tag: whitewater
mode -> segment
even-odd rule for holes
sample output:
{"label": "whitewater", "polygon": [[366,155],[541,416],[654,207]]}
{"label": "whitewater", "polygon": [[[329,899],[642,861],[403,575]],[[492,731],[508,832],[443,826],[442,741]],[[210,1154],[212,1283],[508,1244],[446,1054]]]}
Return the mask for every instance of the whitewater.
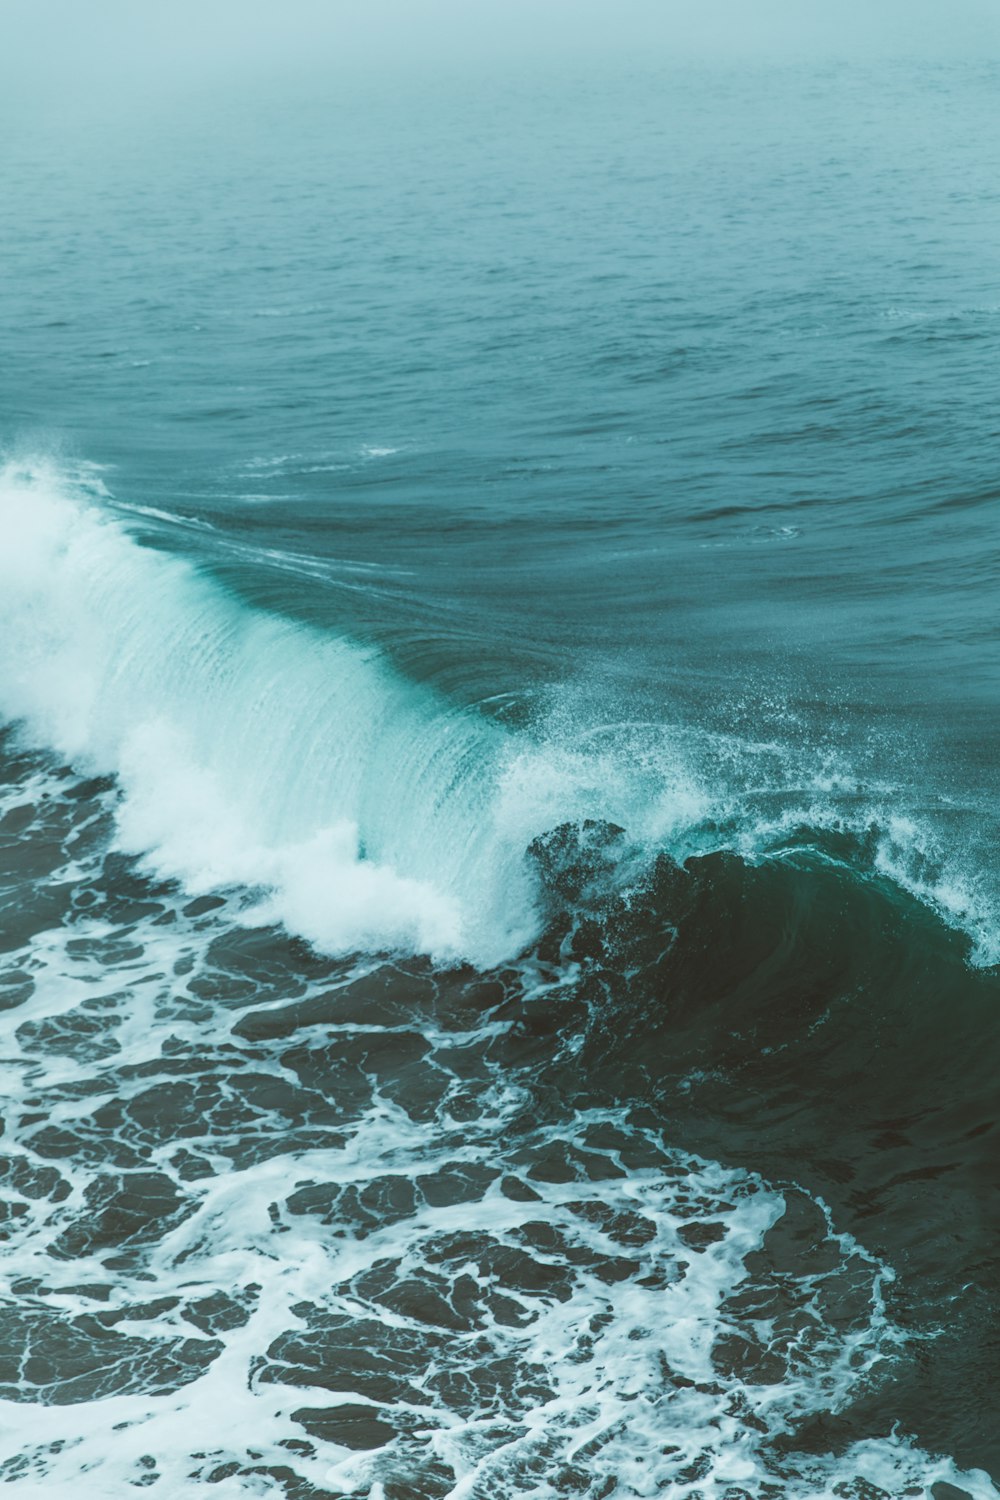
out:
{"label": "whitewater", "polygon": [[[482,715],[463,713],[399,676],[377,651],[246,608],[188,561],[137,545],[99,476],[9,462],[0,475],[4,533],[2,708],[83,773],[114,775],[120,789],[117,844],[196,894],[243,887],[247,919],[282,924],[329,954],[394,949],[487,967],[518,955],[540,930],[527,851],[531,841],[559,825],[597,818],[625,825],[631,847],[625,875],[654,847],[668,849],[679,862],[726,839],[748,857],[781,849],[783,836],[803,827],[876,834],[875,866],[978,935],[989,963],[996,941],[972,879],[952,874],[945,859],[933,883],[916,873],[934,833],[877,806],[899,789],[862,786],[847,767],[787,746],[683,744],[671,725],[601,725],[596,750],[569,743],[553,728],[527,748]],[[784,778],[765,789],[786,804],[761,815],[753,805],[755,758],[770,750]]]}

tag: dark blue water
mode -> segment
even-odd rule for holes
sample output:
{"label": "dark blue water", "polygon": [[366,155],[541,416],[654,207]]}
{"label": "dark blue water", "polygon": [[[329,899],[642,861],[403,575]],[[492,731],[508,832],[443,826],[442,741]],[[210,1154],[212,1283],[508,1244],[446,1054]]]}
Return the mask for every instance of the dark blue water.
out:
{"label": "dark blue water", "polygon": [[48,110],[10,107],[3,133],[0,630],[2,949],[9,1110],[2,1167],[9,1273],[0,1309],[0,1477],[23,1493],[116,1495],[135,1483],[174,1496],[558,1497],[993,1495],[999,1474],[994,1042],[1000,938],[995,751],[1000,705],[993,368],[1000,333],[997,67],[986,62],[681,66],[563,66],[280,78]]}

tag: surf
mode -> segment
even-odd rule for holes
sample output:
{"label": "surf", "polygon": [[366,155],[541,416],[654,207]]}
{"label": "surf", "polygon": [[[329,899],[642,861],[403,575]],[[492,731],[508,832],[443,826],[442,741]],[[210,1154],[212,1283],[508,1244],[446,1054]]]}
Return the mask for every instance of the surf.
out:
{"label": "surf", "polygon": [[106,494],[71,484],[55,467],[6,468],[0,483],[0,518],[7,540],[0,562],[0,707],[32,737],[89,773],[114,774],[122,792],[117,818],[120,847],[144,854],[152,867],[198,893],[237,885],[253,895],[251,907],[261,921],[278,920],[328,952],[375,946],[493,961],[528,941],[533,923],[528,877],[491,823],[491,803],[504,737],[484,720],[456,713],[394,673],[377,652],[243,606],[186,560],[141,546],[109,509]]}
{"label": "surf", "polygon": [[607,889],[631,890],[663,854],[675,863],[725,848],[751,862],[815,850],[853,876],[873,874],[912,894],[968,938],[971,961],[989,965],[1000,950],[991,891],[944,848],[932,826],[908,815],[893,786],[864,785],[848,761],[805,747],[713,733],[689,725],[628,720],[588,726],[568,690],[529,728],[515,731],[404,676],[378,648],[246,604],[190,555],[150,547],[135,537],[136,509],[118,505],[95,470],[46,461],[8,462],[0,473],[0,521],[7,541],[0,559],[0,713],[32,743],[49,747],[81,773],[116,778],[116,845],[193,894],[240,890],[240,920],[253,925],[281,924],[325,953],[400,952],[487,969],[526,951],[544,929],[547,897],[530,847],[556,830],[607,822],[622,833],[604,874]]}

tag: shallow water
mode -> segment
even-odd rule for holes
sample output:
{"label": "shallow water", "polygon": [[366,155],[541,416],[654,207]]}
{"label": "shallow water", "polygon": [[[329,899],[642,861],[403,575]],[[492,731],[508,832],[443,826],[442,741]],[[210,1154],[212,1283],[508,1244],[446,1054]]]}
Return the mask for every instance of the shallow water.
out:
{"label": "shallow water", "polygon": [[997,338],[994,66],[899,64],[563,71],[235,88],[150,105],[124,132],[115,107],[20,121],[5,139],[3,435],[0,487],[0,994],[6,1015],[0,1476],[20,1493],[426,1497],[852,1496],[994,1494],[1000,1474],[995,1362],[998,1293],[993,1039],[998,992],[996,558],[991,356]]}

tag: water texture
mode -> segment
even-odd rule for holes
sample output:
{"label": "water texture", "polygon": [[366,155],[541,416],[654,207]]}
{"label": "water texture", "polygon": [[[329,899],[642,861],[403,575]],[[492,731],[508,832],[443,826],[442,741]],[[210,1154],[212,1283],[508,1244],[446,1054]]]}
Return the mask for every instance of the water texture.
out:
{"label": "water texture", "polygon": [[390,1500],[776,1500],[995,1497],[1000,1480],[996,1044],[1000,932],[995,361],[1000,337],[997,66],[985,61],[627,63],[366,75],[255,76],[132,107],[6,111],[0,227],[0,955],[4,1131],[0,1146],[0,1481],[18,1495]]}

